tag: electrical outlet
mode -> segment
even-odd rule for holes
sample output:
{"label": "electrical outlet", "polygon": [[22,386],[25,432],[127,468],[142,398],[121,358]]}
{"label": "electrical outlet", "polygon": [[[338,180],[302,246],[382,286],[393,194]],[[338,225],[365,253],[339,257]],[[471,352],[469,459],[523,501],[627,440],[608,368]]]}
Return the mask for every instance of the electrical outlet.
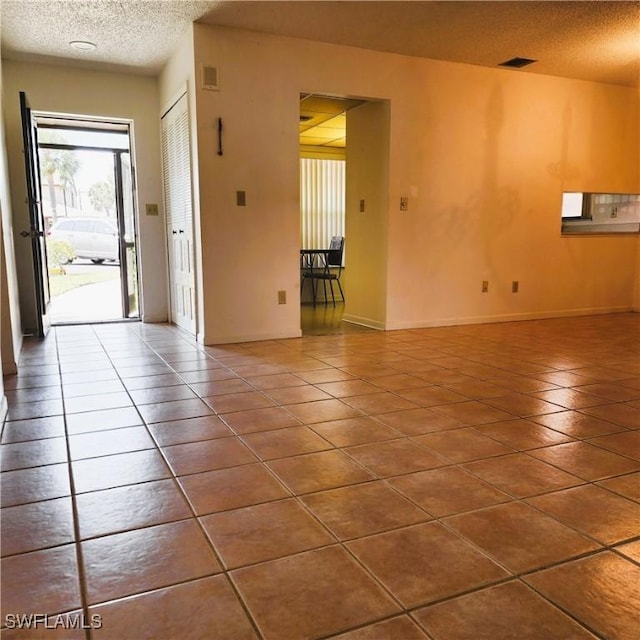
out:
{"label": "electrical outlet", "polygon": [[618,208],[617,207],[613,207],[611,210],[611,215],[610,213],[611,218],[617,218],[618,210]]}
{"label": "electrical outlet", "polygon": [[244,191],[237,191],[236,194],[236,205],[239,206],[246,206],[246,192]]}
{"label": "electrical outlet", "polygon": [[512,284],[512,293],[518,293],[519,289],[519,281],[513,281]]}
{"label": "electrical outlet", "polygon": [[400,211],[408,211],[408,197],[401,197],[400,200]]}
{"label": "electrical outlet", "polygon": [[286,304],[287,300],[286,299],[286,290],[279,290],[278,293],[278,304]]}
{"label": "electrical outlet", "polygon": [[483,280],[485,281],[482,281],[482,292],[484,293],[488,292],[489,288],[489,283],[487,280]]}

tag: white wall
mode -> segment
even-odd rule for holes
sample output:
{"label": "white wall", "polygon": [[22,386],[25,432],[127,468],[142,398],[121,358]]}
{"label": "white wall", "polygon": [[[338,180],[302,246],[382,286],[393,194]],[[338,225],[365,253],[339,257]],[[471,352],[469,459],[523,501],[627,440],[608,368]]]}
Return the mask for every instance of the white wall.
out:
{"label": "white wall", "polygon": [[161,115],[167,111],[181,94],[186,90],[188,103],[191,151],[193,224],[196,273],[196,331],[198,340],[203,341],[202,329],[204,325],[204,295],[202,275],[202,257],[203,253],[200,218],[199,179],[198,147],[197,142],[196,83],[194,56],[193,29],[189,29],[182,39],[176,50],[163,69],[159,79],[159,87]]}
{"label": "white wall", "polygon": [[[22,335],[15,250],[14,250],[11,196],[5,135],[4,119],[0,117],[0,226],[1,230],[0,265],[0,324],[2,363],[2,375],[16,373],[18,360],[22,345]],[[6,96],[3,80],[2,62],[0,59],[0,94],[3,104]]]}
{"label": "white wall", "polygon": [[[638,95],[634,89],[489,68],[406,57],[225,28],[195,24],[195,62],[218,65],[222,84],[219,93],[196,89],[205,295],[205,342],[298,335],[299,317],[297,141],[299,92],[308,92],[381,99],[390,101],[389,223],[386,328],[395,328],[629,310],[634,305],[634,282],[639,236],[561,237],[560,208],[562,191],[638,192]],[[217,157],[213,121],[222,116],[225,126],[225,156]],[[235,207],[235,190],[247,191],[247,207]],[[287,289],[289,305],[277,305],[276,290]],[[399,212],[400,196],[409,196],[409,212]],[[520,294],[511,294],[511,280],[520,281]],[[490,292],[481,294],[481,280],[490,280]],[[358,284],[350,277],[350,292]]]}
{"label": "white wall", "polygon": [[640,245],[639,243],[637,254],[635,273],[635,294],[634,301],[633,310],[640,313]]}
{"label": "white wall", "polygon": [[[300,336],[299,275],[299,87],[290,79],[278,40],[266,39],[260,34],[211,29],[195,24],[195,69],[203,63],[218,67],[221,87],[217,92],[196,88],[198,140],[200,209],[203,253],[204,309],[203,341],[207,344]],[[223,156],[217,155],[217,117],[223,120]],[[236,206],[236,191],[246,191],[246,206]],[[278,305],[278,290],[286,291],[288,304]]]}
{"label": "white wall", "polygon": [[[3,98],[12,195],[14,229],[19,230],[28,227],[28,213],[25,203],[25,188],[18,93],[22,90],[26,92],[33,110],[127,119],[133,120],[134,148],[137,184],[137,206],[139,214],[139,250],[142,292],[142,320],[152,322],[165,321],[167,317],[166,262],[164,216],[145,216],[145,203],[162,203],[159,124],[158,123],[159,101],[157,79],[148,77],[99,72],[49,65],[38,65],[4,60],[3,64],[4,82]],[[33,327],[35,313],[31,253],[25,239],[15,237],[23,326],[28,329]]]}
{"label": "white wall", "polygon": [[[392,139],[396,195],[414,189],[419,197],[410,199],[410,216],[392,213],[390,279],[402,290],[389,314],[389,326],[395,327],[524,318],[630,309],[632,300],[633,255],[637,249],[638,237],[562,237],[560,233],[561,191],[637,190],[637,100],[629,89],[502,70],[481,69],[462,65],[429,65],[411,84],[417,88],[409,111],[393,121],[398,129]],[[511,281],[520,281],[520,293],[511,294]],[[481,280],[490,281],[489,293],[481,294]],[[404,146],[413,129],[418,143]],[[411,273],[423,275],[415,278],[406,277]],[[421,123],[416,131],[411,121]]]}
{"label": "white wall", "polygon": [[[378,102],[367,102],[347,113],[346,208],[346,226],[345,249],[351,287],[345,294],[346,298],[343,319],[379,329],[386,328],[387,300],[388,237],[389,221],[389,140],[390,110],[388,101]],[[361,211],[360,201],[364,201],[364,211]]]}
{"label": "white wall", "polygon": [[[635,281],[634,311],[640,312],[640,240],[638,243],[636,258]],[[638,145],[638,149],[636,151],[637,183],[640,186],[640,145]],[[638,86],[636,94],[636,99],[640,104],[640,86]]]}
{"label": "white wall", "polygon": [[[5,303],[5,297],[4,293],[6,288],[4,247],[3,243],[0,243],[0,314],[3,318],[8,312],[8,307]],[[4,390],[4,365],[3,363],[0,372],[0,434],[3,429],[8,410],[8,405]],[[3,341],[0,341],[0,361],[1,363],[4,350]],[[0,219],[0,233],[3,227],[1,216]],[[4,331],[1,336],[4,338]]]}

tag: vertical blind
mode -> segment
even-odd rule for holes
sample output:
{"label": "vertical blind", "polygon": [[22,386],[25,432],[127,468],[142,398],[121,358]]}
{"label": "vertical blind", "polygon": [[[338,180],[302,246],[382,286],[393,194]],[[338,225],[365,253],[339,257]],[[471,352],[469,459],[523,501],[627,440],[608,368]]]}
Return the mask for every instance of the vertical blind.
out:
{"label": "vertical blind", "polygon": [[301,158],[300,167],[301,247],[311,249],[328,248],[332,236],[345,236],[345,160],[339,160]]}

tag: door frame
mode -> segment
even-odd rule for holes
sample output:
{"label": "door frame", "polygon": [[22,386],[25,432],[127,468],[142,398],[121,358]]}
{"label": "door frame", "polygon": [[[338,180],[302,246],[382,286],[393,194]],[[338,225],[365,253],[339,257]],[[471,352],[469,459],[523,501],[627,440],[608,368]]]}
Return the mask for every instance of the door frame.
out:
{"label": "door frame", "polygon": [[19,232],[22,237],[31,239],[36,309],[36,333],[38,337],[45,337],[51,325],[48,313],[50,297],[45,236],[46,232],[42,208],[41,193],[40,165],[38,151],[37,126],[34,115],[25,92],[19,93],[22,128],[27,200],[30,229]]}
{"label": "door frame", "polygon": [[[119,233],[119,247],[121,288],[123,319],[135,319],[130,317],[131,310],[130,305],[129,275],[134,276],[136,283],[136,290],[139,296],[140,289],[139,274],[137,267],[139,263],[138,256],[138,228],[135,204],[135,171],[132,160],[131,149],[127,151],[121,150],[112,150],[114,162],[114,179],[117,224]],[[133,216],[133,240],[128,241],[126,236],[124,179],[123,175],[122,158],[123,153],[129,155],[130,160]],[[136,270],[134,274],[129,274],[129,266],[127,260],[127,251],[130,247],[134,249]],[[140,316],[140,304],[138,299],[138,315],[137,320]]]}
{"label": "door frame", "polygon": [[[138,264],[139,266],[139,223],[136,202],[136,173],[132,145],[132,122],[48,112],[36,112],[33,117],[47,122],[40,127],[50,129],[83,131],[110,132],[104,125],[119,125],[117,131],[126,133],[129,143],[129,149],[122,149],[104,146],[50,143],[38,143],[37,148],[99,152],[111,155],[113,161],[114,195],[116,206],[116,218],[119,234],[119,263],[121,291],[121,304],[122,318],[91,322],[141,321],[141,291]],[[122,154],[128,154],[130,159],[131,181],[131,192],[133,215],[133,241],[127,241],[125,237],[124,206],[124,187],[122,165]],[[138,300],[138,316],[130,318],[129,284],[127,258],[127,248],[135,248],[136,268],[134,275]],[[60,124],[52,124],[56,120],[60,120]],[[47,271],[45,259],[44,271]]]}

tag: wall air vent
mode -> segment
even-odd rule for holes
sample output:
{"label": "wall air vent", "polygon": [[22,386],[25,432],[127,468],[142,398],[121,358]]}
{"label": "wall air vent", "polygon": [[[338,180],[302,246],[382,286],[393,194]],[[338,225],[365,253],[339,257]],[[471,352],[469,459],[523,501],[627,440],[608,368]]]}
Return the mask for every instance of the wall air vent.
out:
{"label": "wall air vent", "polygon": [[219,76],[217,67],[203,65],[202,68],[201,78],[202,84],[202,89],[211,90],[219,90]]}
{"label": "wall air vent", "polygon": [[537,60],[518,57],[516,57],[501,63],[500,62],[498,66],[513,68],[521,68],[529,65],[533,63],[537,62]]}

